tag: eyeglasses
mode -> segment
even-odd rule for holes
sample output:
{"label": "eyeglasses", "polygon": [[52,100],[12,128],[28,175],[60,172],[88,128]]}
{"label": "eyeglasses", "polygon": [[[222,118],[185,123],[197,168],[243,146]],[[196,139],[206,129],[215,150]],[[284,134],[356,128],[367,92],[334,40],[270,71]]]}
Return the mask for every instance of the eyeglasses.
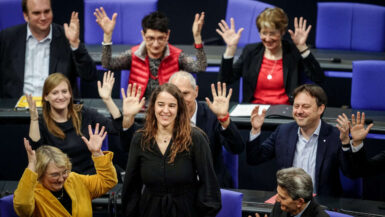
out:
{"label": "eyeglasses", "polygon": [[61,177],[67,177],[70,171],[69,170],[65,170],[62,172],[58,172],[47,174],[48,176],[55,179]]}
{"label": "eyeglasses", "polygon": [[267,36],[274,37],[280,36],[280,31],[278,30],[274,30],[276,31],[262,31],[261,30],[260,35],[265,37]]}
{"label": "eyeglasses", "polygon": [[151,44],[155,42],[156,41],[161,44],[166,42],[167,38],[166,36],[162,36],[157,38],[150,36],[146,36],[145,39],[148,44]]}

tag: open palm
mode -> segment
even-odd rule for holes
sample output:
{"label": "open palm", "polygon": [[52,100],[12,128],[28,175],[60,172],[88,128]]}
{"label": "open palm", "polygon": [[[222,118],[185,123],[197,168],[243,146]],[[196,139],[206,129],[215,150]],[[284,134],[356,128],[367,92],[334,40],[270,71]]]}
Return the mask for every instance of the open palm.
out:
{"label": "open palm", "polygon": [[94,13],[95,17],[96,17],[96,21],[98,24],[102,29],[104,33],[108,34],[112,34],[113,31],[116,23],[117,13],[114,13],[111,20],[110,18],[109,18],[105,11],[103,7],[100,7],[100,9],[96,9]]}

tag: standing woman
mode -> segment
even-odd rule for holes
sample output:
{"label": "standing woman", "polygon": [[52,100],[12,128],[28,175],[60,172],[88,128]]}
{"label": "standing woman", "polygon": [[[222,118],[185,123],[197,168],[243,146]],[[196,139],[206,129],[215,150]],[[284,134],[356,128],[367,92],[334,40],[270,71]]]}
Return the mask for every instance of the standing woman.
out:
{"label": "standing woman", "polygon": [[68,155],[72,163],[72,171],[82,174],[94,174],[95,171],[91,157],[84,142],[81,138],[82,136],[89,137],[88,132],[88,124],[94,127],[97,122],[106,127],[107,133],[119,133],[121,128],[122,120],[120,111],[111,98],[111,93],[114,82],[114,77],[112,72],[105,72],[102,85],[98,80],[98,92],[110,113],[113,118],[107,118],[100,114],[95,110],[82,105],[73,103],[73,95],[71,86],[67,77],[60,73],[53,73],[46,79],[43,87],[42,100],[43,107],[42,110],[43,115],[39,118],[35,103],[30,95],[26,95],[30,108],[30,121],[29,138],[32,148],[36,149],[42,145],[50,145],[58,148]]}
{"label": "standing woman", "polygon": [[197,128],[191,126],[186,105],[181,92],[175,85],[167,83],[156,88],[152,94],[146,116],[145,126],[135,134],[131,142],[127,167],[123,185],[122,200],[122,208],[124,216],[147,217],[153,216],[172,217],[182,216],[186,217],[209,216],[216,216],[221,207],[220,191],[212,164],[211,154],[207,138],[203,132]]}
{"label": "standing woman", "polygon": [[227,46],[222,59],[220,71],[219,80],[230,84],[238,80],[243,76],[243,102],[263,104],[289,104],[292,100],[292,95],[293,90],[307,79],[319,84],[323,82],[324,76],[319,64],[312,54],[306,42],[311,26],[306,27],[307,21],[301,17],[300,19],[295,18],[294,23],[295,31],[289,30],[292,41],[282,39],[286,32],[288,24],[288,18],[284,11],[280,8],[267,8],[257,17],[256,21],[261,41],[260,43],[249,44],[245,46],[239,59],[233,64],[234,57],[243,28],[239,29],[236,33],[233,17],[230,21],[231,23],[230,27],[223,19],[219,25],[218,34],[221,35]]}

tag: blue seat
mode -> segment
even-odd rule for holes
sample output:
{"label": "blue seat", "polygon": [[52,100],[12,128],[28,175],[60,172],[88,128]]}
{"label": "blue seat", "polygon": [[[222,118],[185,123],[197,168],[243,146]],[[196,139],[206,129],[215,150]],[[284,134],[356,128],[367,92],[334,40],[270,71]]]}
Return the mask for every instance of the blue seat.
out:
{"label": "blue seat", "polygon": [[240,39],[238,45],[239,47],[243,47],[247,44],[251,43],[260,42],[261,41],[259,35],[258,30],[256,26],[256,21],[255,23],[257,17],[264,9],[268,8],[275,7],[275,6],[265,3],[257,1],[249,0],[228,0],[228,4],[226,14],[226,21],[230,26],[230,18],[233,17],[235,21],[236,28],[238,29],[242,27],[244,28]]}
{"label": "blue seat", "polygon": [[13,203],[13,195],[14,194],[10,195],[0,198],[0,211],[1,217],[17,217],[17,216],[14,210]]}
{"label": "blue seat", "polygon": [[378,52],[385,51],[385,7],[375,5],[343,2],[318,2],[318,6],[316,32],[316,48],[323,49],[334,49],[366,51],[374,51]]}
{"label": "blue seat", "polygon": [[378,98],[385,95],[385,61],[377,60],[367,60],[365,61],[353,61],[352,85],[351,96],[351,107],[354,109],[379,110],[385,110],[385,101]]}
{"label": "blue seat", "polygon": [[222,208],[216,217],[241,217],[242,215],[242,204],[243,194],[238,192],[222,189],[221,190],[221,198]]}
{"label": "blue seat", "polygon": [[0,30],[19,24],[25,23],[25,21],[22,13],[21,4],[21,0],[0,0]]}
{"label": "blue seat", "polygon": [[239,158],[237,154],[233,154],[229,152],[222,146],[223,153],[223,157],[225,165],[230,172],[230,173],[232,177],[233,185],[232,187],[234,188],[238,188],[239,183],[238,180],[238,160]]}
{"label": "blue seat", "polygon": [[142,41],[141,30],[141,21],[144,16],[156,10],[157,0],[111,0],[107,1],[101,0],[84,0],[84,6],[85,22],[84,37],[85,43],[90,44],[100,44],[103,39],[103,32],[95,21],[95,17],[93,14],[96,8],[103,7],[110,18],[115,11],[118,15],[115,28],[113,33],[112,40],[114,44],[138,44]]}
{"label": "blue seat", "polygon": [[363,182],[362,178],[351,179],[347,177],[340,171],[340,181],[342,186],[343,192],[343,197],[360,198],[362,198],[363,192]]}
{"label": "blue seat", "polygon": [[353,217],[353,216],[345,214],[332,211],[326,210],[325,210],[328,215],[329,213],[330,217]]}

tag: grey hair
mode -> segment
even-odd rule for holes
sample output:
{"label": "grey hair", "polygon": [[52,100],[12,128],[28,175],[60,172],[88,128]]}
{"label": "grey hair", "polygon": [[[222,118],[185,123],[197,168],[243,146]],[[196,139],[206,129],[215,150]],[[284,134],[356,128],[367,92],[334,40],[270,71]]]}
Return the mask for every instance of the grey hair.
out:
{"label": "grey hair", "polygon": [[188,72],[184,71],[177,71],[179,72],[175,72],[169,79],[169,83],[171,83],[172,80],[179,78],[184,78],[188,79],[193,89],[195,89],[197,85],[196,82],[196,81],[192,74]]}
{"label": "grey hair", "polygon": [[313,196],[312,197],[313,191],[313,185],[312,180],[309,174],[308,174],[301,168],[296,168],[292,167],[290,168],[282,169],[278,171],[276,175],[277,177],[277,182],[280,187],[286,190],[289,196],[294,200],[301,198],[303,198],[305,202],[307,202],[311,200]]}

